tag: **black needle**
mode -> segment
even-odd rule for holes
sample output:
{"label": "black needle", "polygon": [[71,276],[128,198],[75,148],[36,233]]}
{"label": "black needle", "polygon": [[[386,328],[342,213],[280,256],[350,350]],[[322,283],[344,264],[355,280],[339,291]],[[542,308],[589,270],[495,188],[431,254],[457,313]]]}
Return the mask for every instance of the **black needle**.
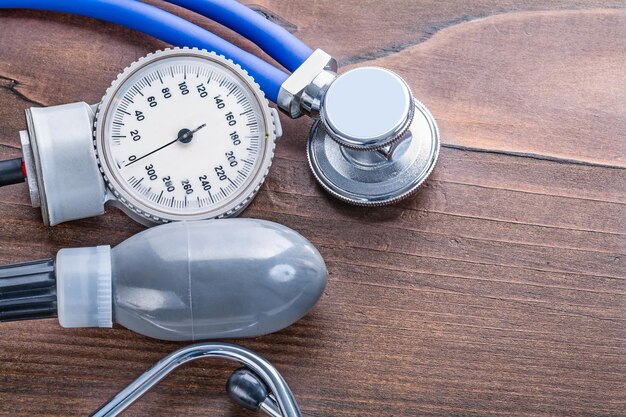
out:
{"label": "black needle", "polygon": [[188,129],[182,129],[180,130],[176,139],[138,158],[133,160],[124,166],[127,167],[138,161],[143,159],[153,154],[158,151],[163,149],[179,141],[185,143],[189,143],[193,137],[193,134],[206,126],[206,122],[192,131]]}
{"label": "black needle", "polygon": [[176,139],[164,145],[159,148],[152,151],[147,154],[143,155],[143,156],[132,161],[125,165],[125,167],[127,167],[140,160],[145,158],[150,155],[164,148],[173,144],[179,140],[178,136]]}

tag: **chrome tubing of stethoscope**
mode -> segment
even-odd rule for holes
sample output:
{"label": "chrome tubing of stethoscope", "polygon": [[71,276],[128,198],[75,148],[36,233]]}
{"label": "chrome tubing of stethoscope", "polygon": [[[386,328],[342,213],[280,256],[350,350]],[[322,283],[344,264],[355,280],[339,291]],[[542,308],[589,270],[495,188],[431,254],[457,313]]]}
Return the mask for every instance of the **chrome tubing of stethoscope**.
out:
{"label": "chrome tubing of stethoscope", "polygon": [[217,342],[215,343],[202,343],[191,345],[176,351],[164,358],[130,384],[99,409],[90,416],[93,417],[112,417],[117,416],[178,367],[186,363],[200,358],[215,357],[233,360],[243,365],[259,377],[272,394],[258,407],[272,417],[302,417],[294,397],[286,383],[278,371],[266,360],[250,350],[237,345]]}
{"label": "chrome tubing of stethoscope", "polygon": [[265,412],[268,416],[273,417],[282,417],[281,411],[280,410],[274,398],[270,396],[269,398],[268,396],[268,401],[263,402],[260,406],[259,409]]}

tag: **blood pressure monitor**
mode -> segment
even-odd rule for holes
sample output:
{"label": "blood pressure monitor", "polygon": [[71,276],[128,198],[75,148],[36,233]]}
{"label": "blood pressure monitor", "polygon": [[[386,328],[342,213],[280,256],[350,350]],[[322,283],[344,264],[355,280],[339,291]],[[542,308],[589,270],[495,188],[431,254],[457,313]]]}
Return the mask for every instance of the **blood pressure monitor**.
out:
{"label": "blood pressure monitor", "polygon": [[29,131],[21,133],[27,167],[33,204],[41,206],[46,223],[52,225],[74,219],[102,214],[105,202],[116,205],[137,220],[148,225],[161,222],[229,217],[236,215],[248,205],[261,186],[271,165],[276,139],[282,134],[277,111],[270,108],[260,88],[243,69],[226,58],[206,51],[185,48],[161,51],[140,59],[121,73],[95,108],[82,103],[46,108],[33,108],[28,111]]}
{"label": "blood pressure monitor", "polygon": [[397,74],[385,68],[364,66],[340,72],[335,58],[320,49],[313,50],[289,32],[236,1],[215,1],[169,0],[174,3],[208,17],[251,40],[283,67],[278,67],[181,18],[142,2],[119,0],[50,1],[34,0],[0,0],[0,8],[21,7],[77,13],[116,23],[145,32],[174,45],[193,46],[205,49],[172,49],[151,54],[131,65],[114,82],[98,106],[79,103],[27,110],[28,130],[21,132],[25,173],[20,160],[0,161],[0,186],[27,180],[33,205],[41,208],[46,225],[102,214],[106,203],[115,205],[146,226],[169,221],[219,218],[237,215],[248,205],[263,183],[271,164],[276,139],[282,135],[277,111],[269,106],[266,97],[287,116],[294,119],[305,115],[314,119],[305,150],[312,175],[326,192],[345,202],[368,207],[395,203],[414,194],[434,170],[440,147],[439,132],[434,118],[425,106],[415,98],[408,84]]}

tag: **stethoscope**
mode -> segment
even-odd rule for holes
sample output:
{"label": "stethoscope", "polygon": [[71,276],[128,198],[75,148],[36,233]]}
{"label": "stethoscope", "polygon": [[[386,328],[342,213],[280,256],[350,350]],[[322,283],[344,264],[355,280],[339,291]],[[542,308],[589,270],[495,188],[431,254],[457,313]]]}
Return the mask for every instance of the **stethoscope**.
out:
{"label": "stethoscope", "polygon": [[[248,205],[263,183],[272,161],[275,142],[283,134],[277,112],[268,106],[266,97],[291,118],[307,115],[314,119],[307,146],[308,161],[315,178],[325,190],[342,201],[363,206],[374,206],[394,203],[413,194],[433,170],[440,149],[439,135],[435,120],[423,104],[415,100],[406,81],[387,69],[371,67],[357,68],[338,75],[336,60],[322,50],[312,50],[291,34],[235,1],[201,0],[169,0],[175,4],[200,13],[252,40],[287,70],[291,75],[193,24],[153,6],[131,0],[0,0],[0,8],[28,8],[74,13],[119,24],[147,33],[175,46],[201,48],[159,51],[135,62],[123,72],[96,106],[80,103],[27,110],[28,129],[19,133],[24,153],[23,161],[0,161],[0,186],[27,180],[33,206],[41,208],[45,223],[51,225],[104,213],[104,203],[117,205],[133,218],[147,225],[183,220],[195,220],[235,216]],[[187,346],[165,358],[92,415],[97,416],[116,416],[182,363],[203,357],[220,357],[235,360],[246,367],[230,376],[227,392],[238,404],[278,417],[300,417],[300,413],[291,392],[277,370],[253,352],[234,345],[211,343]],[[214,145],[210,163],[198,164],[199,151]],[[167,126],[167,112],[176,113],[178,126]],[[199,115],[192,111],[196,108],[212,109]],[[51,265],[39,265],[45,272]]]}
{"label": "stethoscope", "polygon": [[[189,22],[153,6],[136,1],[118,0],[51,1],[41,0],[0,0],[0,8],[27,8],[59,11],[94,17],[141,31],[175,45],[205,50],[176,49],[149,55],[127,68],[113,84],[100,103],[93,106],[82,103],[27,110],[28,130],[21,132],[25,170],[33,206],[41,207],[45,223],[52,224],[102,214],[106,203],[116,205],[138,221],[148,225],[177,220],[193,220],[236,216],[248,205],[263,183],[272,161],[275,141],[283,134],[277,112],[268,106],[264,96],[292,119],[306,114],[314,119],[307,146],[308,163],[319,184],[334,197],[355,205],[374,206],[394,203],[414,193],[434,169],[440,146],[437,124],[425,106],[414,98],[406,82],[390,70],[374,67],[357,68],[338,75],[336,60],[320,49],[312,50],[289,32],[236,1],[216,0],[170,0],[170,2],[204,15],[250,39],[285,68],[290,74]],[[18,164],[13,163],[0,183],[23,180]],[[193,114],[198,102],[209,112],[201,117]],[[196,155],[211,155],[211,159],[201,163]],[[176,122],[170,125],[167,115],[176,113]]]}
{"label": "stethoscope", "polygon": [[271,417],[300,417],[301,413],[290,389],[278,371],[269,362],[252,351],[237,345],[224,343],[202,343],[188,346],[172,353],[160,361],[134,381],[91,415],[91,417],[113,417],[120,414],[170,373],[180,366],[197,359],[213,357],[227,359],[240,363],[243,367],[233,372],[228,380],[226,388],[229,396],[236,403],[252,411],[261,410]]}

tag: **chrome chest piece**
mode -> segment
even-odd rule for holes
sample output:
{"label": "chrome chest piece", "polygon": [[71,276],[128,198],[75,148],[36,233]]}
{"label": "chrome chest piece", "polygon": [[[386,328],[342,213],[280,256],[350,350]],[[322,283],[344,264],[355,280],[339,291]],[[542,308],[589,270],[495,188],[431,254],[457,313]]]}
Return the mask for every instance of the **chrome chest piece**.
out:
{"label": "chrome chest piece", "polygon": [[384,68],[372,67],[357,68],[337,76],[335,61],[322,51],[318,49],[302,66],[305,70],[298,69],[282,87],[278,103],[282,110],[296,118],[305,112],[316,119],[309,136],[307,149],[309,164],[314,175],[324,189],[340,200],[361,206],[376,206],[394,203],[413,194],[430,174],[436,163],[440,147],[439,132],[434,118],[422,103],[415,100],[406,82],[396,74]]}
{"label": "chrome chest piece", "polygon": [[434,167],[439,149],[439,135],[435,120],[425,107],[414,99],[409,88],[403,80],[392,72],[381,68],[367,67],[352,70],[338,77],[329,87],[324,98],[319,120],[315,122],[308,140],[308,159],[315,177],[324,188],[335,197],[353,204],[371,206],[394,203],[410,195],[423,183]]}

